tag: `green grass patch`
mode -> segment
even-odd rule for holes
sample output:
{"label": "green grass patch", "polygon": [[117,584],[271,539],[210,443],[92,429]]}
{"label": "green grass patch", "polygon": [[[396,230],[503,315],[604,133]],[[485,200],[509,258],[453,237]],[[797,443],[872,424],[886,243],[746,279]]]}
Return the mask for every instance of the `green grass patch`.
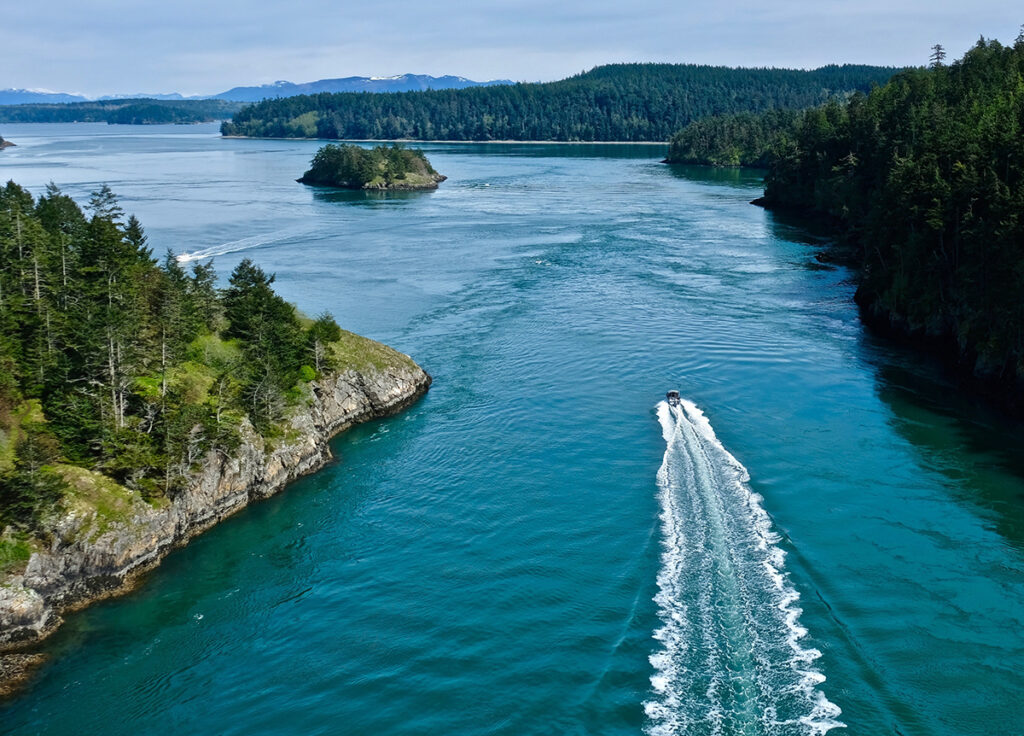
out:
{"label": "green grass patch", "polygon": [[27,539],[8,535],[0,538],[0,576],[15,573],[23,572],[34,550],[33,544]]}
{"label": "green grass patch", "polygon": [[293,307],[295,316],[302,328],[308,330],[313,325],[315,320],[301,310],[293,303],[288,303]]}
{"label": "green grass patch", "polygon": [[0,471],[9,470],[13,465],[16,445],[23,436],[22,425],[45,422],[45,420],[39,400],[32,399],[22,402],[10,412],[8,425],[0,428]]}
{"label": "green grass patch", "polygon": [[[100,473],[76,466],[62,464],[54,466],[54,470],[62,477],[69,487],[65,494],[65,504],[69,510],[84,514],[95,513],[95,522],[90,531],[90,539],[95,539],[109,529],[113,524],[125,522],[129,520],[141,496]],[[150,505],[161,506],[167,502],[163,500]]]}
{"label": "green grass patch", "polygon": [[216,373],[207,365],[192,361],[187,361],[174,368],[169,378],[169,382],[180,394],[185,402],[191,404],[202,404],[208,399],[210,390],[216,379]]}
{"label": "green grass patch", "polygon": [[334,356],[337,361],[337,369],[341,372],[352,370],[360,371],[370,369],[381,371],[400,367],[411,368],[415,367],[415,363],[407,356],[383,344],[347,331],[342,329],[341,339],[331,345]]}

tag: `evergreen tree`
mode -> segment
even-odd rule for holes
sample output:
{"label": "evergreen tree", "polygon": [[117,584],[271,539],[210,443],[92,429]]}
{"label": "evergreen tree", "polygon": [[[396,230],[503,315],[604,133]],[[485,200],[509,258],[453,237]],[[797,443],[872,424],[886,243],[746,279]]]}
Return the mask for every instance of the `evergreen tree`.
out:
{"label": "evergreen tree", "polygon": [[239,339],[248,360],[248,374],[246,380],[245,393],[248,398],[250,414],[257,426],[264,427],[279,419],[285,403],[284,392],[295,384],[302,361],[301,328],[293,307],[273,292],[271,286],[275,276],[266,274],[249,259],[244,259],[234,270],[223,298],[228,326],[225,331],[226,337]]}
{"label": "evergreen tree", "polygon": [[307,340],[308,346],[308,353],[312,356],[313,367],[318,375],[335,367],[336,362],[330,352],[330,345],[338,341],[341,337],[341,330],[331,314],[323,311],[309,328]]}
{"label": "evergreen tree", "polygon": [[13,468],[0,477],[0,530],[8,524],[31,530],[37,523],[40,516],[58,502],[65,490],[65,483],[48,465],[59,457],[59,449],[56,441],[41,425],[34,424],[22,427],[22,436],[16,444]]}
{"label": "evergreen tree", "polygon": [[1008,47],[983,39],[955,63],[906,72],[866,96],[852,98],[846,105],[804,113],[792,133],[793,144],[778,153],[766,177],[765,202],[771,206],[804,209],[829,219],[846,239],[859,246],[863,274],[857,298],[869,314],[914,333],[947,341],[976,374],[1009,384],[1024,380],[1024,103],[1024,42]]}
{"label": "evergreen tree", "polygon": [[885,83],[897,69],[860,66],[829,66],[810,71],[775,69],[746,69],[674,64],[617,64],[603,66],[558,82],[382,94],[351,93],[306,95],[268,100],[243,108],[221,127],[225,135],[343,139],[439,139],[462,140],[663,141],[690,122],[710,116],[777,109],[797,109],[820,104],[833,97],[843,98],[855,91],[869,92],[873,84]]}
{"label": "evergreen tree", "polygon": [[[320,357],[322,370],[329,369],[332,352],[326,342],[341,331],[325,317],[314,322],[315,338],[302,328],[292,307],[272,291],[272,278],[247,261],[240,265],[223,297],[217,290],[213,263],[196,264],[187,272],[170,251],[158,266],[139,220],[125,215],[110,187],[102,187],[90,197],[89,218],[52,183],[38,201],[15,183],[0,188],[0,450],[0,528],[9,523],[29,530],[60,499],[64,486],[56,466],[71,463],[97,469],[148,496],[174,494],[209,451],[229,452],[239,441],[238,427],[246,413],[262,431],[274,432],[274,423],[296,396],[299,378],[312,379],[313,369],[303,365]],[[24,419],[37,416],[36,401],[46,421]]]}

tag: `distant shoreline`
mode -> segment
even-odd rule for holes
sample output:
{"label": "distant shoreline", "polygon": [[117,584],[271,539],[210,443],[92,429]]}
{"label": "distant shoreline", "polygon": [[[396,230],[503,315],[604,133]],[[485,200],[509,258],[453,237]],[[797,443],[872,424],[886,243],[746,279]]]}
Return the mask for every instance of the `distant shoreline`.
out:
{"label": "distant shoreline", "polygon": [[401,143],[405,144],[424,143],[457,144],[512,144],[545,145],[557,144],[574,145],[637,145],[664,146],[668,145],[669,141],[570,141],[548,140],[495,140],[477,141],[473,140],[419,139],[338,139],[246,136],[236,135],[222,135],[221,138],[228,139],[273,140],[285,141],[289,140],[304,141],[334,141],[354,143]]}

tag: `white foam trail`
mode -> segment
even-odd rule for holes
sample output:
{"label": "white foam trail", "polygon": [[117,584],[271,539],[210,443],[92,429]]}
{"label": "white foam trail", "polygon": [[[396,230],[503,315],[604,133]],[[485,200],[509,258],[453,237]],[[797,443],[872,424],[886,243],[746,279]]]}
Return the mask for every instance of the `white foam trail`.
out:
{"label": "white foam trail", "polygon": [[260,235],[253,236],[189,252],[182,253],[177,256],[178,263],[184,263],[211,258],[229,253],[252,249],[270,244],[284,241],[307,234],[312,230],[307,227],[293,228]]}
{"label": "white foam trail", "polygon": [[656,600],[662,625],[653,633],[661,648],[650,657],[652,697],[644,704],[650,736],[713,734],[804,734],[816,736],[846,725],[837,719],[842,711],[818,689],[825,678],[813,665],[821,652],[799,644],[808,631],[799,623],[798,595],[783,570],[785,556],[760,496],[749,489],[749,473],[719,442],[708,420],[696,405],[684,399],[677,408],[662,402],[656,408],[667,447],[657,479],[661,509],[662,551]]}

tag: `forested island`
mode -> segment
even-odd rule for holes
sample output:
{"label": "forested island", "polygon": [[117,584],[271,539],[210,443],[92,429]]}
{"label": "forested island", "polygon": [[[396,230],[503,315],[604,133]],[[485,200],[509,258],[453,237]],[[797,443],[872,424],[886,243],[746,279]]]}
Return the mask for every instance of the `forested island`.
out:
{"label": "forested island", "polygon": [[877,90],[800,112],[714,118],[689,125],[673,139],[669,160],[694,163],[766,165],[764,206],[809,214],[826,223],[851,250],[862,274],[856,296],[866,322],[893,334],[940,349],[980,386],[1019,413],[1024,411],[1024,88],[1024,31],[1011,47],[983,39],[959,60],[947,66],[938,47],[930,67],[902,72]]}
{"label": "forested island", "polygon": [[[84,211],[52,183],[38,199],[12,182],[0,189],[0,648],[45,635],[56,626],[60,609],[119,585],[135,571],[156,562],[166,550],[250,501],[278,490],[288,481],[327,462],[329,437],[353,423],[399,410],[425,391],[431,380],[409,357],[341,329],[329,313],[308,319],[273,291],[274,278],[246,258],[234,270],[226,287],[218,289],[212,263],[196,263],[187,271],[170,252],[157,261],[137,218],[127,217],[107,186],[94,193]],[[20,658],[0,657],[0,693],[6,675],[18,674]]]}
{"label": "forested island", "polygon": [[446,177],[437,173],[420,149],[409,149],[399,145],[381,146],[370,149],[350,144],[329,144],[320,148],[312,159],[310,169],[296,181],[310,185],[339,188],[375,190],[416,190],[435,189]]}
{"label": "forested island", "polygon": [[35,103],[0,106],[0,123],[105,122],[109,124],[187,124],[225,120],[242,107],[242,103],[218,99],[200,100],[121,99],[68,103]]}
{"label": "forested island", "polygon": [[816,70],[748,69],[676,64],[612,64],[557,82],[383,94],[349,93],[305,95],[264,101],[240,110],[221,127],[225,136],[344,139],[613,141],[664,141],[689,122],[712,115],[783,108],[794,109],[817,105],[886,82],[897,70],[893,68],[852,65],[828,66]]}

